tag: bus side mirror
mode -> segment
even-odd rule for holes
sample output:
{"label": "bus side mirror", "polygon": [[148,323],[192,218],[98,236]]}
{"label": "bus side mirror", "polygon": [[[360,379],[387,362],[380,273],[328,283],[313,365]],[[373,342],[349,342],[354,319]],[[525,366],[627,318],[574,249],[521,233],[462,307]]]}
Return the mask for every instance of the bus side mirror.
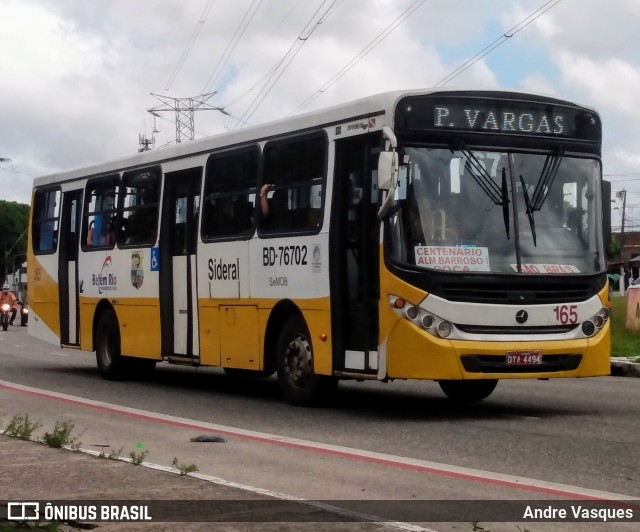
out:
{"label": "bus side mirror", "polygon": [[398,176],[399,162],[398,153],[394,151],[382,151],[379,156],[377,180],[378,180],[378,189],[383,192],[383,200],[377,216],[382,219],[387,213],[394,196],[398,182]]}

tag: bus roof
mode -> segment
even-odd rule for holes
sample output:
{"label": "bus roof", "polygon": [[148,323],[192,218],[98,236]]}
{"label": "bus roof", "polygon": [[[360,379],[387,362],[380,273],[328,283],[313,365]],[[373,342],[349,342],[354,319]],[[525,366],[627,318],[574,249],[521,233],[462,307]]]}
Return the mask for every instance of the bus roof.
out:
{"label": "bus roof", "polygon": [[306,113],[240,129],[236,131],[219,133],[214,135],[164,148],[136,153],[130,156],[84,167],[52,173],[34,179],[34,187],[64,182],[78,178],[86,178],[129,169],[149,166],[170,160],[193,156],[223,148],[320,127],[324,127],[374,115],[392,117],[396,103],[401,97],[442,93],[511,98],[524,97],[542,98],[551,102],[593,110],[587,107],[549,95],[532,92],[523,92],[501,89],[435,88],[428,89],[400,90],[375,94],[352,101]]}

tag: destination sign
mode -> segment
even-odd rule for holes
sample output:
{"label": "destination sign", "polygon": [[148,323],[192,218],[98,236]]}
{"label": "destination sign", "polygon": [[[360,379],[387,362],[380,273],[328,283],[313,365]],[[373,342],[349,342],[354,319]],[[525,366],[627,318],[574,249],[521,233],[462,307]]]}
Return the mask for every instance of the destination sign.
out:
{"label": "destination sign", "polygon": [[519,133],[549,135],[563,135],[568,127],[567,117],[560,111],[532,110],[522,111],[510,109],[501,109],[484,106],[441,104],[434,106],[433,114],[434,120],[433,127],[440,128],[466,129],[507,133]]}
{"label": "destination sign", "polygon": [[601,129],[599,117],[595,112],[566,105],[536,101],[530,102],[506,98],[456,97],[440,97],[436,98],[432,97],[408,97],[399,104],[396,115],[397,127],[401,130],[428,130],[446,132],[462,131],[483,133],[570,138],[595,141],[601,138]]}

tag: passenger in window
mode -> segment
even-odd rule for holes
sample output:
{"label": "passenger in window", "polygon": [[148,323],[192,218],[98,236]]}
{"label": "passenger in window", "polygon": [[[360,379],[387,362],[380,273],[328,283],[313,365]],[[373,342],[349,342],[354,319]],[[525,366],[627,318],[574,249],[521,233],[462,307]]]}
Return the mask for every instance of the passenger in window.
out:
{"label": "passenger in window", "polygon": [[271,213],[268,197],[269,188],[273,186],[272,184],[264,184],[261,189],[260,194],[260,206],[263,219],[268,219]]}
{"label": "passenger in window", "polygon": [[93,220],[89,223],[89,227],[87,232],[86,243],[89,246],[93,246],[94,242],[94,222]]}
{"label": "passenger in window", "polygon": [[286,229],[290,227],[291,220],[289,218],[290,213],[287,202],[289,189],[276,189],[273,193],[271,198],[268,197],[269,188],[273,186],[272,184],[264,184],[261,189],[260,196],[261,224],[261,228],[268,231]]}
{"label": "passenger in window", "polygon": [[96,215],[94,220],[90,222],[89,229],[87,233],[87,244],[90,246],[99,247],[110,246],[114,244],[116,239],[116,233],[113,221],[107,221],[107,217],[104,215]]}

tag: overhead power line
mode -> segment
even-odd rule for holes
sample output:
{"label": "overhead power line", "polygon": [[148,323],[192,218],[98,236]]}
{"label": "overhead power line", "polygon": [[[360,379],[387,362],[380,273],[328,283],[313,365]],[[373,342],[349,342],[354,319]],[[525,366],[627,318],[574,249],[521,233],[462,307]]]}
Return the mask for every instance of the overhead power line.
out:
{"label": "overhead power line", "polygon": [[427,0],[415,0],[409,7],[357,54],[337,73],[323,85],[312,95],[304,101],[287,116],[292,116],[300,111],[323,93],[340,79],[389,35],[405,20],[423,4]]}
{"label": "overhead power line", "polygon": [[255,112],[273,88],[295,57],[306,43],[310,37],[316,30],[335,10],[342,0],[333,0],[326,10],[314,21],[314,20],[322,8],[328,1],[324,0],[313,14],[293,43],[285,54],[271,70],[265,76],[264,84],[238,121],[234,129],[245,124]]}
{"label": "overhead power line", "polygon": [[212,91],[218,78],[219,77],[245,32],[247,28],[261,4],[263,0],[253,0],[247,11],[245,13],[223,53],[221,57],[212,72],[202,91],[203,94]]}
{"label": "overhead power line", "polygon": [[563,0],[549,0],[539,8],[526,17],[476,54],[452,72],[446,76],[435,85],[437,87],[445,85],[454,79],[474,64],[522,30],[538,18],[561,2]]}
{"label": "overhead power line", "polygon": [[164,90],[168,91],[171,87],[181,69],[195,42],[210,12],[212,7],[216,0],[207,0],[207,2],[195,25],[194,29],[189,38],[182,53],[179,58],[167,82]]}

